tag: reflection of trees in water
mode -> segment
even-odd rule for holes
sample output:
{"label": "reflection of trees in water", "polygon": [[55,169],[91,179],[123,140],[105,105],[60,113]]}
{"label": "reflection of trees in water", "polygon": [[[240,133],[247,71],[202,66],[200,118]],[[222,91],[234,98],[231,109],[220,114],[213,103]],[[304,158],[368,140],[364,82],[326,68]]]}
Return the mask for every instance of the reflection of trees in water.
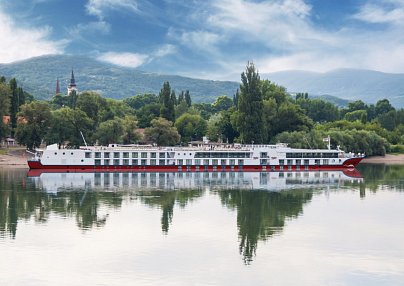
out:
{"label": "reflection of trees in water", "polygon": [[295,218],[302,213],[303,208],[303,204],[311,200],[312,196],[312,192],[308,191],[300,190],[284,192],[267,192],[255,191],[230,190],[226,191],[222,191],[218,193],[220,197],[222,204],[237,211],[237,224],[239,231],[239,237],[240,241],[239,250],[243,257],[244,262],[249,265],[256,253],[257,245],[259,240],[265,241],[274,234],[282,231],[285,223],[285,219],[290,218]]}
{"label": "reflection of trees in water", "polygon": [[381,185],[400,191],[404,190],[404,179],[403,181],[404,165],[395,165],[373,164],[364,164],[358,166],[358,169],[362,175],[364,179],[364,184],[366,188],[370,190],[376,192]]}
{"label": "reflection of trees in water", "polygon": [[202,196],[202,190],[180,190],[178,191],[171,191],[167,192],[161,191],[157,191],[142,193],[139,198],[140,198],[141,202],[151,207],[156,207],[161,209],[162,211],[161,225],[163,233],[168,233],[169,227],[172,221],[174,208],[176,203],[180,208],[183,208],[189,203]]}
{"label": "reflection of trees in water", "polygon": [[28,220],[32,218],[39,223],[47,222],[52,213],[64,217],[76,217],[77,225],[82,229],[89,229],[95,226],[101,226],[106,222],[107,215],[100,215],[100,206],[105,205],[115,207],[120,207],[122,202],[122,194],[110,192],[97,192],[81,190],[67,191],[55,193],[47,193],[37,189],[33,183],[26,182],[25,177],[25,173],[19,175],[15,173],[0,172],[0,235],[9,234],[13,239],[16,236],[17,224],[19,220]]}

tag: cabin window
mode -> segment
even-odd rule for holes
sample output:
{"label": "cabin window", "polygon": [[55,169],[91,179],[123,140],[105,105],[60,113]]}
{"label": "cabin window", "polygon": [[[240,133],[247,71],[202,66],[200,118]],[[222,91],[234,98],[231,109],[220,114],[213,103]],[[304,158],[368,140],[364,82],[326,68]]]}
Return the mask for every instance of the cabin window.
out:
{"label": "cabin window", "polygon": [[150,161],[150,165],[156,165],[156,160],[155,159],[151,159]]}
{"label": "cabin window", "polygon": [[147,160],[146,159],[142,159],[141,161],[141,165],[144,166],[146,165]]}
{"label": "cabin window", "polygon": [[296,161],[296,165],[301,165],[301,160],[297,159]]}
{"label": "cabin window", "polygon": [[226,160],[224,159],[222,160],[221,161],[221,165],[224,166],[226,165]]}
{"label": "cabin window", "polygon": [[156,153],[154,152],[151,153],[151,158],[156,158]]}
{"label": "cabin window", "polygon": [[65,152],[63,152],[62,155],[65,155]]}
{"label": "cabin window", "polygon": [[304,160],[304,165],[308,166],[309,164],[309,160],[307,159]]}
{"label": "cabin window", "polygon": [[123,154],[123,158],[129,158],[129,152],[124,152]]}
{"label": "cabin window", "polygon": [[165,158],[165,153],[159,153],[159,158]]}
{"label": "cabin window", "polygon": [[289,160],[291,159],[287,160],[287,165],[292,165],[293,164],[293,160]]}
{"label": "cabin window", "polygon": [[128,159],[124,159],[123,161],[123,165],[129,165],[129,160]]}
{"label": "cabin window", "polygon": [[141,152],[141,158],[147,158],[147,152]]}
{"label": "cabin window", "polygon": [[261,159],[260,162],[261,165],[266,165],[267,163],[267,159]]}
{"label": "cabin window", "polygon": [[165,165],[165,161],[166,160],[163,159],[159,160],[159,165]]}
{"label": "cabin window", "polygon": [[235,165],[235,159],[230,159],[229,162],[230,165],[233,166]]}
{"label": "cabin window", "polygon": [[244,160],[240,159],[238,161],[238,165],[242,165],[240,166],[244,165]]}
{"label": "cabin window", "polygon": [[101,166],[101,160],[99,159],[95,159],[95,165],[99,166],[100,164]]}
{"label": "cabin window", "polygon": [[205,165],[209,165],[209,159],[205,159],[203,160],[204,164]]}
{"label": "cabin window", "polygon": [[104,154],[104,158],[109,158],[110,157],[110,153],[109,152],[105,152]]}
{"label": "cabin window", "polygon": [[91,158],[91,152],[85,152],[85,158]]}
{"label": "cabin window", "polygon": [[107,159],[105,160],[104,161],[104,165],[108,166],[110,162],[110,161],[111,160]]}
{"label": "cabin window", "polygon": [[267,152],[261,152],[260,155],[261,158],[267,158]]}
{"label": "cabin window", "polygon": [[57,155],[57,152],[55,152],[54,155]]}
{"label": "cabin window", "polygon": [[199,159],[195,159],[195,165],[201,165],[201,160]]}
{"label": "cabin window", "polygon": [[120,158],[120,153],[118,152],[114,152],[113,156],[114,154],[114,158]]}
{"label": "cabin window", "polygon": [[315,165],[320,165],[320,160],[319,159],[315,159]]}
{"label": "cabin window", "polygon": [[186,165],[192,165],[192,159],[186,159]]}
{"label": "cabin window", "polygon": [[217,159],[213,159],[212,161],[212,165],[217,166],[218,164],[218,160]]}
{"label": "cabin window", "polygon": [[132,158],[138,158],[138,153],[136,152],[132,152]]}
{"label": "cabin window", "polygon": [[279,165],[284,165],[284,160],[282,159],[279,160]]}
{"label": "cabin window", "polygon": [[329,159],[324,159],[323,161],[323,165],[329,165]]}
{"label": "cabin window", "polygon": [[179,166],[183,165],[183,159],[180,159],[177,161]]}
{"label": "cabin window", "polygon": [[119,165],[120,164],[120,160],[118,159],[114,159],[113,162],[114,165]]}
{"label": "cabin window", "polygon": [[132,161],[132,165],[138,165],[138,160],[137,159],[133,159]]}
{"label": "cabin window", "polygon": [[101,158],[101,153],[99,152],[95,152],[95,158]]}

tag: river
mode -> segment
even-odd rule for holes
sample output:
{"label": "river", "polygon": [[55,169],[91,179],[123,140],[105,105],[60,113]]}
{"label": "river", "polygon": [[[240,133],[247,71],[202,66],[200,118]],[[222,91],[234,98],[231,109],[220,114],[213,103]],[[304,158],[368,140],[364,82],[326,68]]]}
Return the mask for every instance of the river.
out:
{"label": "river", "polygon": [[404,166],[360,165],[358,171],[344,172],[222,173],[30,173],[23,169],[0,169],[0,285],[404,285]]}

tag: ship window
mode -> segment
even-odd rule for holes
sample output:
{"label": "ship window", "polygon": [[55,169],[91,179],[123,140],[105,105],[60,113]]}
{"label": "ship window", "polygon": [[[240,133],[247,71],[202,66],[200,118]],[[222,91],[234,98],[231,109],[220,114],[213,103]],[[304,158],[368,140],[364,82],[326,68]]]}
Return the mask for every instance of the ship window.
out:
{"label": "ship window", "polygon": [[141,165],[145,166],[146,165],[146,161],[148,160],[142,159],[141,161]]}
{"label": "ship window", "polygon": [[150,165],[156,165],[156,160],[155,159],[151,159],[150,161]]}
{"label": "ship window", "polygon": [[119,159],[114,159],[113,162],[114,165],[119,165]]}
{"label": "ship window", "polygon": [[296,161],[296,165],[301,165],[301,160],[297,159]]}
{"label": "ship window", "polygon": [[129,165],[129,160],[128,159],[124,159],[123,161],[123,165]]}
{"label": "ship window", "polygon": [[235,165],[235,159],[230,159],[229,162],[230,165],[233,166]]}
{"label": "ship window", "polygon": [[141,152],[141,158],[147,158],[147,152]]}
{"label": "ship window", "polygon": [[138,158],[138,153],[136,152],[132,152],[132,158]]}
{"label": "ship window", "polygon": [[328,159],[324,159],[323,162],[324,165],[329,165],[329,160]]}
{"label": "ship window", "polygon": [[218,164],[218,160],[217,159],[213,159],[212,161],[212,165],[217,166]]}
{"label": "ship window", "polygon": [[192,160],[190,159],[186,159],[186,165],[192,165]]}
{"label": "ship window", "polygon": [[65,152],[61,153],[64,155],[65,155]]}
{"label": "ship window", "polygon": [[289,160],[291,159],[287,160],[287,165],[292,165],[293,164],[293,160]]}
{"label": "ship window", "polygon": [[260,162],[261,165],[266,165],[267,163],[267,159],[261,159]]}
{"label": "ship window", "polygon": [[132,165],[138,165],[138,160],[134,159],[132,161]]}
{"label": "ship window", "polygon": [[183,160],[181,159],[178,160],[178,165],[181,165],[179,166],[183,165]]}
{"label": "ship window", "polygon": [[195,165],[200,165],[201,164],[201,160],[199,159],[195,159]]}
{"label": "ship window", "polygon": [[95,158],[101,158],[101,153],[99,152],[95,152]]}
{"label": "ship window", "polygon": [[110,160],[108,159],[106,160],[104,160],[104,165],[108,166],[110,162]]}
{"label": "ship window", "polygon": [[240,165],[244,165],[244,160],[240,159],[238,161],[239,166]]}
{"label": "ship window", "polygon": [[99,159],[95,159],[95,165],[98,165],[96,166],[101,165],[101,160]]}
{"label": "ship window", "polygon": [[85,158],[91,158],[91,152],[85,152]]}
{"label": "ship window", "polygon": [[114,158],[120,158],[120,153],[118,152],[114,152]]}
{"label": "ship window", "polygon": [[159,153],[159,158],[165,158],[165,153]]}
{"label": "ship window", "polygon": [[57,152],[55,152],[54,155],[57,155]]}
{"label": "ship window", "polygon": [[315,165],[320,165],[320,160],[319,159],[315,159]]}
{"label": "ship window", "polygon": [[123,154],[123,158],[129,158],[129,152],[124,152]]}
{"label": "ship window", "polygon": [[110,153],[109,152],[105,152],[104,154],[104,158],[109,158],[110,157]]}
{"label": "ship window", "polygon": [[307,159],[304,160],[304,165],[309,165],[309,160]]}
{"label": "ship window", "polygon": [[221,161],[221,165],[226,165],[226,160],[224,159],[222,160]]}
{"label": "ship window", "polygon": [[261,158],[266,158],[267,156],[267,152],[261,152],[260,155]]}
{"label": "ship window", "polygon": [[163,159],[159,160],[159,165],[165,165],[165,161],[166,160]]}
{"label": "ship window", "polygon": [[204,165],[209,165],[209,159],[205,159],[203,160],[204,164],[203,162]]}
{"label": "ship window", "polygon": [[279,165],[284,165],[284,160],[282,159],[279,160]]}
{"label": "ship window", "polygon": [[73,155],[73,152],[71,152],[71,155]]}
{"label": "ship window", "polygon": [[154,152],[151,153],[151,158],[156,158],[156,153]]}

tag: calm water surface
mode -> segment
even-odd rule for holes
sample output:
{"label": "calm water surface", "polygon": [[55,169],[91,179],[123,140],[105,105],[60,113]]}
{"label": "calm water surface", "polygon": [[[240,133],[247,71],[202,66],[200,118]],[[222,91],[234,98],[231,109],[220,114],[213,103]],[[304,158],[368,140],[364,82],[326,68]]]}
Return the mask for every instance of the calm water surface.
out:
{"label": "calm water surface", "polygon": [[25,170],[9,169],[0,171],[0,285],[404,285],[404,166],[369,165],[358,168],[363,178],[359,178],[357,173],[345,174],[341,172],[247,173],[57,173],[29,173]]}

